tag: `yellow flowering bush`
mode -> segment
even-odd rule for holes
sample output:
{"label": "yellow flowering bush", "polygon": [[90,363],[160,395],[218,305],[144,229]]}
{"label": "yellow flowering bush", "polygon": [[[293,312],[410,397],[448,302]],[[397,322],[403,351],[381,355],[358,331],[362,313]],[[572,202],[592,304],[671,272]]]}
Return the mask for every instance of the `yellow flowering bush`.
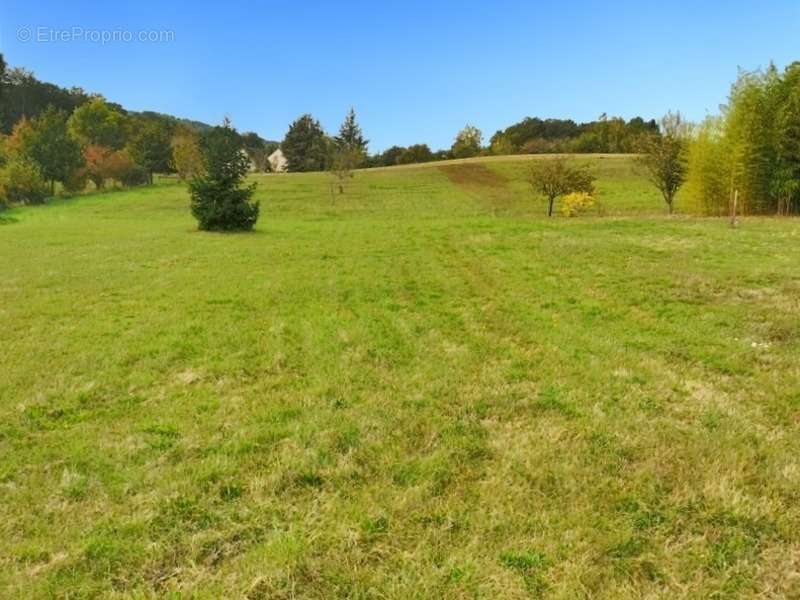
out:
{"label": "yellow flowering bush", "polygon": [[561,212],[564,216],[573,217],[583,213],[595,206],[595,199],[591,194],[584,192],[574,192],[563,197],[561,201]]}

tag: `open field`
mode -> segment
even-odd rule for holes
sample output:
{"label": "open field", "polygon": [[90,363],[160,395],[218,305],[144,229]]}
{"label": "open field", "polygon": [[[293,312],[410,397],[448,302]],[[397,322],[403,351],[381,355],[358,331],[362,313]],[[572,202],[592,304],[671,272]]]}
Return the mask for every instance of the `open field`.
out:
{"label": "open field", "polygon": [[0,214],[0,342],[0,597],[168,596],[274,598],[799,597],[800,581],[800,220],[745,218],[735,231],[723,220],[663,216],[663,201],[623,158],[593,158],[607,217],[544,219],[544,205],[527,192],[525,160],[481,161],[359,172],[344,196],[331,196],[326,174],[259,176],[262,217],[252,234],[227,235],[196,232],[184,187],[173,184],[88,196]]}

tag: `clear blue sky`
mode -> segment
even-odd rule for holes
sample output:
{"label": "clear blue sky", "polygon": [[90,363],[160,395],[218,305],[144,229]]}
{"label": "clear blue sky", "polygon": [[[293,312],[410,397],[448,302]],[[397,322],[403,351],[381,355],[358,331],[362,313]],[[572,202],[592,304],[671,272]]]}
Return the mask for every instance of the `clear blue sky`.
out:
{"label": "clear blue sky", "polygon": [[[800,57],[800,1],[751,2],[599,2],[407,1],[267,2],[152,2],[147,0],[108,3],[37,0],[3,0],[0,9],[0,46],[9,64],[32,69],[39,78],[66,86],[78,85],[134,110],[155,110],[215,124],[228,114],[240,130],[253,130],[270,139],[282,139],[289,123],[303,112],[311,112],[333,133],[349,107],[354,106],[374,152],[395,144],[427,143],[435,149],[449,146],[457,130],[468,122],[477,125],[486,136],[528,115],[590,120],[605,112],[611,115],[656,117],[674,108],[697,120],[723,102],[739,65],[750,70],[775,61],[780,67]],[[171,42],[36,41],[39,30],[126,30],[137,36],[140,30],[168,30],[175,33]],[[34,40],[19,41],[19,28],[27,28]]]}

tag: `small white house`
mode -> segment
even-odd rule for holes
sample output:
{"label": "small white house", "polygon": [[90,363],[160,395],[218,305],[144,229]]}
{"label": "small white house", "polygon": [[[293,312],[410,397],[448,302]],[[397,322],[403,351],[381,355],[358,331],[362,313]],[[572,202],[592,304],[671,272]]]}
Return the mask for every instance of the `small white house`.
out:
{"label": "small white house", "polygon": [[248,161],[248,171],[252,173],[258,170],[257,166],[245,149],[240,149],[239,153]]}
{"label": "small white house", "polygon": [[285,157],[280,148],[279,148],[269,155],[268,159],[272,172],[285,172],[287,169],[287,161]]}

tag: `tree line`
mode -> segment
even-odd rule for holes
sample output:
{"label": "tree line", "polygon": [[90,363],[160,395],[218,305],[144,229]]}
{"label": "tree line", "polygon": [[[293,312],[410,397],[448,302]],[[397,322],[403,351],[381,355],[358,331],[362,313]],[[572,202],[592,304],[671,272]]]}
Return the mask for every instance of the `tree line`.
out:
{"label": "tree line", "polygon": [[[679,188],[683,188],[681,203],[710,215],[729,214],[735,197],[742,214],[791,214],[800,210],[800,62],[792,63],[781,72],[773,65],[763,71],[741,71],[720,114],[693,126],[674,113],[659,121],[601,116],[598,120],[581,124],[571,120],[527,118],[493,135],[485,146],[481,130],[468,124],[457,133],[450,148],[434,152],[425,144],[392,147],[372,155],[352,108],[346,116],[337,135],[328,135],[315,117],[306,113],[291,123],[282,142],[268,141],[253,132],[240,133],[228,124],[223,127],[229,148],[235,147],[248,171],[270,171],[269,156],[280,147],[290,172],[329,170],[335,177],[340,193],[356,168],[387,166],[498,154],[533,153],[632,152],[672,212]],[[65,89],[39,80],[24,69],[8,68],[0,53],[0,204],[41,202],[59,186],[67,193],[85,190],[89,183],[99,190],[110,183],[124,187],[152,183],[154,173],[174,173],[183,180],[193,180],[207,171],[206,138],[220,128],[153,112],[134,112],[77,88]],[[554,175],[581,180],[562,170]],[[587,193],[585,184],[569,193]]]}
{"label": "tree line", "polygon": [[[668,113],[657,126],[638,133],[631,141],[631,148],[637,155],[636,160],[645,175],[660,192],[671,215],[679,192],[683,188],[682,200],[691,211],[713,216],[731,216],[734,226],[737,214],[772,214],[783,216],[800,213],[800,61],[795,61],[780,72],[773,63],[767,69],[752,71],[741,70],[719,115],[709,116],[698,124],[689,123],[678,113]],[[578,193],[592,194],[591,186],[574,169],[553,161],[550,165],[535,166],[530,179],[535,191],[549,200],[549,215],[555,199]]]}
{"label": "tree line", "polygon": [[800,212],[800,61],[795,61],[780,72],[773,63],[767,69],[752,71],[741,70],[719,115],[709,116],[697,125],[684,120],[679,113],[670,113],[661,120],[658,135],[642,135],[636,143],[637,160],[652,183],[659,189],[671,214],[679,190],[684,187],[684,201],[691,211],[713,216],[730,215],[734,226],[737,214],[772,214],[783,216]]}
{"label": "tree line", "polygon": [[365,159],[364,167],[390,166],[478,156],[551,153],[556,154],[585,153],[635,153],[639,140],[644,136],[659,134],[659,127],[655,119],[646,121],[639,116],[626,121],[619,117],[609,117],[603,113],[598,120],[579,124],[572,120],[528,118],[495,133],[489,140],[488,145],[483,145],[482,131],[468,124],[457,134],[451,148],[433,152],[426,144],[416,144],[408,147],[392,146],[382,153],[369,156]]}
{"label": "tree line", "polygon": [[[109,182],[125,187],[152,183],[154,173],[176,173],[181,179],[189,179],[204,169],[200,140],[214,128],[206,124],[152,112],[130,112],[98,95],[87,94],[79,88],[66,89],[40,81],[24,69],[8,68],[0,53],[0,207],[12,203],[38,203],[55,193],[57,184],[67,193],[83,191],[90,182],[97,189],[103,189]],[[265,140],[253,132],[241,134],[235,132],[237,142],[248,159],[248,169],[265,170],[268,164],[267,157],[278,147],[278,143]]]}
{"label": "tree line", "polygon": [[720,115],[708,117],[687,134],[685,156],[688,171],[686,187],[687,199],[698,210],[710,215],[724,215],[730,212],[735,197],[741,211],[746,214],[796,214],[800,209],[800,62],[793,62],[781,72],[772,64],[765,70],[741,71],[731,90],[727,104],[721,107]]}
{"label": "tree line", "polygon": [[660,128],[654,119],[646,121],[638,116],[626,121],[619,117],[613,117],[603,114],[595,121],[580,123],[567,119],[543,119],[528,117],[502,131],[497,131],[490,140],[489,150],[494,154],[586,153],[635,153],[638,140],[643,136],[651,134],[658,134]]}

